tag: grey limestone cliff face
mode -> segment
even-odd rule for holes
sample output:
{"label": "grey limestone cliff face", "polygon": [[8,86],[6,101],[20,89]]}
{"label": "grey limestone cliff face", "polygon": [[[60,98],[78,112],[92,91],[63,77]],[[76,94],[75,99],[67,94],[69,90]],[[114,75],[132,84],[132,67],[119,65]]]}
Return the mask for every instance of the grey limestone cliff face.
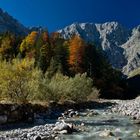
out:
{"label": "grey limestone cliff face", "polygon": [[140,67],[140,26],[139,26],[135,28],[134,28],[132,32],[132,34],[130,38],[126,43],[122,45],[122,49],[123,47],[125,51],[124,50],[124,55],[127,61],[127,66],[126,64],[123,68],[123,72],[126,73],[128,73]]}
{"label": "grey limestone cliff face", "polygon": [[117,22],[107,22],[102,24],[86,23],[73,23],[72,25],[65,27],[65,28],[58,31],[65,39],[69,38],[74,35],[78,35],[84,39],[87,42],[98,44],[97,46],[100,46],[102,49],[107,55],[108,59],[114,68],[116,68],[120,70],[125,74],[127,75],[128,73],[137,68],[140,67],[140,26],[137,27],[131,30],[128,29],[123,26]]}

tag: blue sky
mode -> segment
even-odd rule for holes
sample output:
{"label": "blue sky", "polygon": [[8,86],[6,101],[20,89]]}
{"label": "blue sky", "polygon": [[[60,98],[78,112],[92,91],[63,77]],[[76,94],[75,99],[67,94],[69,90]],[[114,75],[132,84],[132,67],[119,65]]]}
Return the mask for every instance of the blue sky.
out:
{"label": "blue sky", "polygon": [[17,19],[23,24],[26,26],[42,26],[47,27],[49,31],[54,31],[58,29],[62,28],[74,22],[89,22],[100,23],[108,21],[117,21],[124,25],[125,26],[130,28],[136,26],[140,23],[140,0],[0,0],[0,8],[1,8]]}

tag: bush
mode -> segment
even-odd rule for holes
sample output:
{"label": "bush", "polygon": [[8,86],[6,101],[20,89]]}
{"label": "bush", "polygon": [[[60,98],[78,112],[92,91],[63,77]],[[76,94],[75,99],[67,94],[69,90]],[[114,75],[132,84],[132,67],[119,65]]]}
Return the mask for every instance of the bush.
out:
{"label": "bush", "polygon": [[4,61],[0,62],[0,86],[1,96],[4,97],[8,100],[10,100],[14,102],[24,102],[24,103],[28,101],[29,100],[33,97],[33,93],[38,91],[38,86],[37,88],[38,82],[38,78],[40,77],[40,73],[36,68],[35,70],[33,64],[35,63],[31,60],[24,59],[21,61],[16,59],[11,62],[13,63],[6,62]]}
{"label": "bush", "polygon": [[34,68],[34,61],[32,60],[26,59],[20,60],[16,59],[11,62],[1,61],[0,64],[0,97],[1,99],[5,98],[8,101],[16,102],[25,103],[29,101],[48,101],[52,100],[57,102],[60,101],[68,100],[72,100],[76,102],[86,101],[88,98],[88,96],[94,93],[95,97],[97,92],[98,94],[98,89],[93,88],[93,83],[92,79],[88,78],[86,74],[78,74],[74,76],[76,77],[71,77],[65,76],[58,72],[51,78],[49,76],[47,72],[43,77],[43,74],[38,69]]}
{"label": "bush", "polygon": [[63,76],[63,75],[59,73],[55,73],[57,74],[51,79],[48,78],[46,73],[46,76],[40,85],[40,89],[39,87],[40,92],[38,93],[40,93],[38,98],[48,100],[58,101],[57,102],[61,100],[72,100],[78,102],[84,101],[87,100],[88,95],[92,92],[92,80],[85,75],[87,74],[80,74],[74,75],[76,76],[72,78],[72,77]]}
{"label": "bush", "polygon": [[94,99],[99,99],[100,95],[100,93],[98,92],[100,92],[97,88],[93,87],[92,90],[92,91],[87,98],[89,101],[96,100]]}

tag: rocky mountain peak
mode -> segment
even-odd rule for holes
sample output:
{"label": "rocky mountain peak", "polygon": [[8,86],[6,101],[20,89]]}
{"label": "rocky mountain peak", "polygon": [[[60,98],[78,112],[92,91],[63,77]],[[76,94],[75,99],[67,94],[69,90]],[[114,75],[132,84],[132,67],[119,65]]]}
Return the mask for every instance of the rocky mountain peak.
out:
{"label": "rocky mountain peak", "polygon": [[[109,60],[113,67],[114,67],[123,71],[123,73],[127,74],[138,67],[140,67],[140,54],[139,56],[140,48],[140,25],[135,28],[131,30],[124,27],[124,26],[117,22],[113,21],[114,22],[108,22],[100,24],[90,23],[73,23],[72,25],[65,27],[65,28],[58,31],[65,39],[69,38],[73,35],[78,35],[84,39],[85,41],[97,44],[101,46],[102,50],[106,53]],[[131,47],[131,51],[130,49]]]}

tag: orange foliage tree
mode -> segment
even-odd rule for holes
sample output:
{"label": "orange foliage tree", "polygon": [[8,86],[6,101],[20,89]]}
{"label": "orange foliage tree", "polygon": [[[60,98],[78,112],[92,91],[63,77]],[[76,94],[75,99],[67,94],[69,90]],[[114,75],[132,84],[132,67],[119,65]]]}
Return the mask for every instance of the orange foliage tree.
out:
{"label": "orange foliage tree", "polygon": [[78,36],[77,35],[73,36],[70,40],[69,45],[69,60],[70,70],[74,73],[83,73],[84,71],[84,60],[85,46],[85,42]]}

